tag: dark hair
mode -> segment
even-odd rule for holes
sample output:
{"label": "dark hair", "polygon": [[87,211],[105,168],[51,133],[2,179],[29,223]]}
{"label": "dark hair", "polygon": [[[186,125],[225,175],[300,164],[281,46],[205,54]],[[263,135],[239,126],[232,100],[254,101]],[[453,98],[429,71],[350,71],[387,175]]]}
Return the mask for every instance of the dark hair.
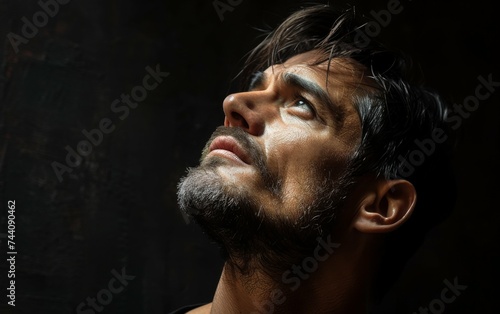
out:
{"label": "dark hair", "polygon": [[[443,136],[452,137],[446,122],[449,109],[441,97],[435,92],[413,81],[410,76],[411,63],[407,57],[387,49],[381,44],[372,39],[367,41],[368,36],[363,37],[363,23],[357,20],[353,8],[339,12],[328,5],[316,5],[299,10],[292,14],[264,39],[248,56],[239,77],[244,87],[248,84],[253,73],[284,62],[293,56],[312,50],[320,50],[324,55],[324,60],[318,60],[317,64],[337,58],[350,58],[365,68],[365,74],[373,80],[376,92],[354,96],[353,102],[360,116],[362,128],[362,140],[351,162],[356,176],[371,173],[381,178],[390,179],[405,178],[415,186],[418,196],[417,205],[410,219],[399,229],[386,235],[385,250],[381,257],[380,266],[389,268],[380,270],[383,277],[376,279],[375,296],[378,300],[396,280],[407,261],[424,241],[425,233],[446,218],[454,206],[455,188],[450,162],[453,140],[449,138],[442,143],[438,143],[433,139],[439,133],[440,142]],[[425,151],[415,144],[417,140],[425,144]]]}

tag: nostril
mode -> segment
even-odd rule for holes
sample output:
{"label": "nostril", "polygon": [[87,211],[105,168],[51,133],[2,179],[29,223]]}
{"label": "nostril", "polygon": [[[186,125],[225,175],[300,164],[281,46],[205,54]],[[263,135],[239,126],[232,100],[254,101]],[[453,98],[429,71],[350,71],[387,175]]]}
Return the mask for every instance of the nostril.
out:
{"label": "nostril", "polygon": [[249,129],[249,126],[247,122],[244,118],[243,116],[238,113],[233,111],[231,114],[232,118],[240,123],[242,128],[247,129]]}

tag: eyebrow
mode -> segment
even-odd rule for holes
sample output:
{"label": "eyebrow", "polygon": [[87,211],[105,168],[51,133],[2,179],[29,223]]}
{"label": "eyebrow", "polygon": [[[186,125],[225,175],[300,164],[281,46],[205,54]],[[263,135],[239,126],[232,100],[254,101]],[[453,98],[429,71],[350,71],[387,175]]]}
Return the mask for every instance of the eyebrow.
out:
{"label": "eyebrow", "polygon": [[[326,91],[316,83],[306,79],[294,73],[286,72],[281,74],[281,78],[284,84],[294,87],[309,94],[314,98],[319,101],[321,106],[326,108],[333,117],[339,127],[341,126],[346,114],[345,109],[341,106],[333,102]],[[266,79],[266,74],[261,71],[257,71],[251,77],[248,89],[250,91],[255,89],[264,87]]]}
{"label": "eyebrow", "polygon": [[264,72],[260,71],[259,71],[257,72],[256,72],[251,75],[250,82],[248,87],[248,91],[254,90],[255,89],[264,85],[265,77],[265,76]]}

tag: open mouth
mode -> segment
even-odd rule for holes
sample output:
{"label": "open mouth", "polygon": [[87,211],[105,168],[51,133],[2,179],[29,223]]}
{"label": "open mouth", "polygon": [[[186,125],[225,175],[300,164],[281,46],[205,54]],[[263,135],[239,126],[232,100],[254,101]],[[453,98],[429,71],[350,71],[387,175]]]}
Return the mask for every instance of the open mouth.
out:
{"label": "open mouth", "polygon": [[248,154],[234,138],[230,136],[220,136],[215,138],[212,142],[209,147],[210,154],[216,154],[220,156],[228,158],[241,163],[247,164],[251,164],[251,160]]}

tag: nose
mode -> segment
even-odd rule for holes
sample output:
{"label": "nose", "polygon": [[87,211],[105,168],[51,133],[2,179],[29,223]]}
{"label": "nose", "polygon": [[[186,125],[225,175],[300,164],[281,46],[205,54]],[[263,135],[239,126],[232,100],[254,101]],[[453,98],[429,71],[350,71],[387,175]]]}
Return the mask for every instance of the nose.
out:
{"label": "nose", "polygon": [[259,92],[244,92],[240,93],[232,94],[226,97],[223,103],[223,110],[225,114],[224,126],[229,127],[239,127],[245,130],[246,132],[256,136],[262,135],[265,129],[266,117],[265,109],[261,105],[257,106],[258,99],[263,95],[255,95]]}

